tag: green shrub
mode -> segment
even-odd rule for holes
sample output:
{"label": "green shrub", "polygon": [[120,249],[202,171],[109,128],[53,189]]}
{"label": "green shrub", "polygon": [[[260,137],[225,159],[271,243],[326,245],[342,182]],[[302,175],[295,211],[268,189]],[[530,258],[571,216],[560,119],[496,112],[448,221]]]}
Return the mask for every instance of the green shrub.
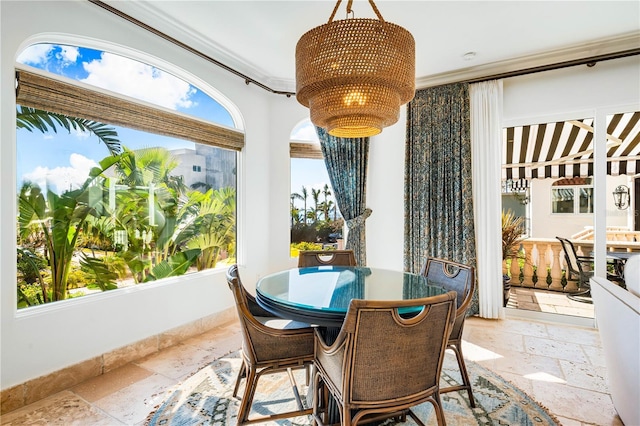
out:
{"label": "green shrub", "polygon": [[80,269],[79,267],[73,266],[68,276],[67,281],[67,289],[74,289],[84,287],[86,287],[90,279],[88,274]]}
{"label": "green shrub", "polygon": [[314,243],[303,241],[304,242],[292,243],[290,246],[290,257],[298,257],[300,250],[322,250],[323,247],[321,243]]}

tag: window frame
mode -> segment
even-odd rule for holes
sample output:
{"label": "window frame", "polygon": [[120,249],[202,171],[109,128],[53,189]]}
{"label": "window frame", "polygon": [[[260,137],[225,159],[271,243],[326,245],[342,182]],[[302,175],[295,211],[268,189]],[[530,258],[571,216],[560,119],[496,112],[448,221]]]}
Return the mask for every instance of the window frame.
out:
{"label": "window frame", "polygon": [[[551,200],[551,215],[590,215],[594,214],[594,208],[593,204],[594,196],[594,188],[593,183],[589,185],[567,185],[551,186],[550,198]],[[554,211],[554,190],[559,190],[561,189],[572,190],[573,194],[573,199],[572,212],[558,212]],[[580,212],[580,197],[582,189],[591,189],[591,211],[587,212]]]}

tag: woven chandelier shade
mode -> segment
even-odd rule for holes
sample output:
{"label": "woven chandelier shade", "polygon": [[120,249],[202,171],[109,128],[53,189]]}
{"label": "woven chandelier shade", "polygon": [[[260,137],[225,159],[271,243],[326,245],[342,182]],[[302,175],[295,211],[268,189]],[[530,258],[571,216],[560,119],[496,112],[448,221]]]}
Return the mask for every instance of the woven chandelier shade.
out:
{"label": "woven chandelier shade", "polygon": [[[379,19],[355,18],[332,21],[342,0],[338,0],[328,23],[310,30],[301,37],[296,46],[296,98],[301,104],[310,108],[310,118],[315,125],[326,129],[331,136],[351,138],[372,136],[381,132],[383,128],[398,122],[400,107],[413,99],[415,92],[415,42],[413,36],[400,26],[384,21],[372,0],[368,0]],[[347,14],[352,13],[350,0],[347,9]]]}

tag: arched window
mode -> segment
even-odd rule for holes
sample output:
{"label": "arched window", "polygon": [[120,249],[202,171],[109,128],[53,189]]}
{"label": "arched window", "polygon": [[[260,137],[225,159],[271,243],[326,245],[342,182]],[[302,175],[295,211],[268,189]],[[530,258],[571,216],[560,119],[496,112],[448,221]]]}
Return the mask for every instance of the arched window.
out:
{"label": "arched window", "polygon": [[326,168],[315,128],[308,118],[299,123],[292,131],[290,137],[291,179],[290,216],[291,257],[297,257],[299,249],[322,249],[341,248],[343,221],[338,209]]}
{"label": "arched window", "polygon": [[19,216],[18,221],[18,308],[70,298],[97,291],[104,291],[222,266],[235,258],[236,185],[237,153],[244,145],[244,135],[234,127],[232,116],[222,105],[197,87],[159,68],[113,53],[75,46],[36,43],[20,53],[16,70],[17,88],[17,171]]}

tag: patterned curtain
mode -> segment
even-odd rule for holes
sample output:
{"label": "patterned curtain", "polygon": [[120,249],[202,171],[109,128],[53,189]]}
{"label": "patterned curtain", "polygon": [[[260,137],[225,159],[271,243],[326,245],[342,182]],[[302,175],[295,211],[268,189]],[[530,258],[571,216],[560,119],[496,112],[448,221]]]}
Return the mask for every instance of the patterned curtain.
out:
{"label": "patterned curtain", "polygon": [[365,221],[370,215],[372,211],[366,207],[366,181],[369,145],[369,138],[339,138],[331,136],[322,128],[316,127],[326,166],[338,207],[345,221],[348,231],[345,249],[353,249],[356,260],[358,266],[366,266],[366,244]]}
{"label": "patterned curtain", "polygon": [[[472,187],[469,90],[468,84],[461,83],[419,90],[407,108],[407,135],[405,159],[405,270],[418,273],[427,256],[442,258],[470,265],[476,266],[476,257]],[[468,314],[478,313],[477,294],[475,293]]]}

